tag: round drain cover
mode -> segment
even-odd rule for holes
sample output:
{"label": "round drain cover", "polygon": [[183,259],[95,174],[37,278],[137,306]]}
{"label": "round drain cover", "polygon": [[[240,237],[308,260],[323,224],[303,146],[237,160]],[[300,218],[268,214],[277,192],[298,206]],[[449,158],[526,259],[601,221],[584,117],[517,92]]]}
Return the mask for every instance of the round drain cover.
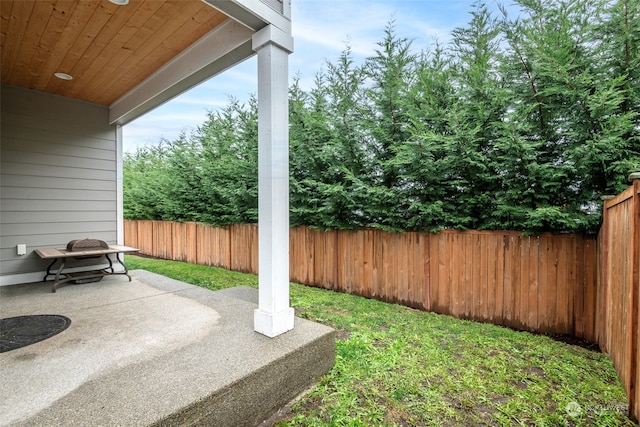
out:
{"label": "round drain cover", "polygon": [[24,347],[42,341],[55,335],[65,330],[71,323],[70,319],[61,315],[27,315],[0,319],[0,353]]}

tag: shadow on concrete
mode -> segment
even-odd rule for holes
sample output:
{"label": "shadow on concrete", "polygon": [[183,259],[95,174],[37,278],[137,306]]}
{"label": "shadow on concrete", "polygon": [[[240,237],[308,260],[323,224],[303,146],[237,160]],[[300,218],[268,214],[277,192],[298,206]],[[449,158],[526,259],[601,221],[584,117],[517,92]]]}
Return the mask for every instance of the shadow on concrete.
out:
{"label": "shadow on concrete", "polygon": [[129,282],[121,277],[110,277],[98,282],[62,287],[55,293],[50,293],[50,283],[37,283],[0,287],[0,312],[2,318],[38,314],[54,314],[68,317],[72,323],[63,332],[34,344],[0,354],[0,425],[33,426],[149,426],[205,425],[210,426],[255,426],[305,390],[332,367],[335,360],[335,336],[331,328],[299,318],[295,318],[295,329],[275,338],[268,338],[253,331],[253,311],[257,306],[257,289],[239,287],[214,292],[141,270],[132,272],[133,280]]}

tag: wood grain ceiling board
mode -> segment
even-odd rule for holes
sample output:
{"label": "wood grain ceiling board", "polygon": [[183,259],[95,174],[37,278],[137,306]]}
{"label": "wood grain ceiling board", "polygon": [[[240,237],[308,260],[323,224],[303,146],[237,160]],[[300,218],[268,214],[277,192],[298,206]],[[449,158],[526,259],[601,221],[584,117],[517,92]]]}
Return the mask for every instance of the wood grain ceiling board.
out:
{"label": "wood grain ceiling board", "polygon": [[[23,87],[106,105],[111,104],[196,41],[227,19],[225,15],[199,0],[131,0],[127,6],[117,6],[106,0],[0,0],[0,70],[2,83]],[[66,81],[53,77],[57,71],[72,75],[74,80]]]}

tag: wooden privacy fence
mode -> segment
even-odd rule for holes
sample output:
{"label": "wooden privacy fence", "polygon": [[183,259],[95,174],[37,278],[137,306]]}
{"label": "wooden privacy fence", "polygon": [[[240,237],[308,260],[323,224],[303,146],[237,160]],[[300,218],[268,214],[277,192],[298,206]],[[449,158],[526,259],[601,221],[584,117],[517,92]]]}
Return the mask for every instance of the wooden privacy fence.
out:
{"label": "wooden privacy fence", "polygon": [[578,235],[546,235],[526,237],[513,232],[445,231],[435,234],[406,233],[400,234],[374,230],[321,232],[304,228],[291,229],[290,242],[291,280],[298,282],[402,304],[434,312],[521,329],[556,334],[570,334],[593,340],[596,327],[595,307],[597,294],[596,255],[596,240]]}
{"label": "wooden privacy fence", "polygon": [[[596,239],[574,234],[527,236],[514,232],[472,231],[444,231],[436,234],[406,233],[392,233],[376,230],[326,232],[300,227],[290,229],[290,278],[295,282],[356,294],[462,318],[492,323],[520,329],[555,334],[570,334],[594,341],[598,325],[595,308],[597,301],[597,270]],[[200,224],[153,221],[125,221],[125,244],[139,248],[141,253],[162,258],[216,266],[249,273],[258,273],[258,232],[256,225],[238,225],[216,228]]]}
{"label": "wooden privacy fence", "polygon": [[599,326],[595,340],[605,352],[609,354],[626,390],[629,403],[629,413],[634,420],[639,418],[640,395],[636,387],[640,382],[640,376],[638,348],[638,329],[640,277],[640,179],[636,179],[631,187],[614,198],[605,202],[603,213],[603,222],[598,239],[599,246],[600,284],[598,291],[598,303],[596,310]]}
{"label": "wooden privacy fence", "polygon": [[193,222],[183,223],[163,221],[138,221],[124,220],[124,231],[125,243],[140,249],[140,253],[164,259],[181,261],[197,264],[222,267],[231,270],[257,274],[258,268],[258,232],[257,225],[233,225],[222,228],[217,228]]}

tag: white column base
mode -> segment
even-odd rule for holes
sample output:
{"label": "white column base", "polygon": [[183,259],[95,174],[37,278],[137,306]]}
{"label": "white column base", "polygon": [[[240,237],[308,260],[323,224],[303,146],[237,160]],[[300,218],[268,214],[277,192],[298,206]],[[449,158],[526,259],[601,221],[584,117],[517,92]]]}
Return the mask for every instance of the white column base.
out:
{"label": "white column base", "polygon": [[257,309],[254,312],[254,330],[268,337],[272,338],[293,329],[294,327],[294,309],[290,307],[283,311],[272,313]]}

